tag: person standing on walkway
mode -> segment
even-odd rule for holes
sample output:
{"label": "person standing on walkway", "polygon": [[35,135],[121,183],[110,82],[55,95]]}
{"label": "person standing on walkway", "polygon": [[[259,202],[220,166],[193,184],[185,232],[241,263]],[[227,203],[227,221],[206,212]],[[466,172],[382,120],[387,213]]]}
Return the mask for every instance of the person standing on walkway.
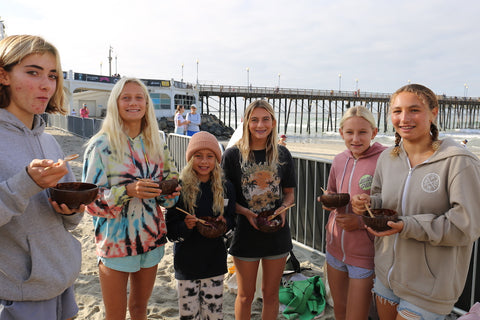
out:
{"label": "person standing on walkway", "polygon": [[180,187],[171,195],[162,195],[157,182],[178,177],[178,173],[167,147],[160,138],[152,101],[143,82],[135,78],[121,78],[113,88],[107,104],[107,114],[100,131],[89,140],[84,156],[83,181],[96,184],[99,188],[99,198],[87,206],[86,212],[93,216],[100,281],[107,319],[125,319],[127,306],[132,319],[147,319],[147,306],[155,281],[157,266],[164,254],[164,245],[166,241],[166,226],[162,208],[174,206],[178,198]]}
{"label": "person standing on walkway", "polygon": [[427,87],[417,84],[409,84],[398,89],[390,98],[390,118],[395,131],[395,144],[380,155],[372,184],[371,195],[365,194],[354,195],[351,201],[354,213],[363,214],[367,205],[374,209],[381,208],[396,210],[399,216],[399,222],[389,221],[390,230],[379,232],[367,228],[375,237],[375,279],[373,291],[375,295],[378,314],[381,319],[443,319],[450,313],[463,290],[467,276],[473,245],[480,234],[480,221],[478,217],[480,181],[480,161],[476,156],[448,137],[439,141],[436,120],[439,110],[437,96]]}
{"label": "person standing on walkway", "polygon": [[[337,208],[324,208],[331,211],[326,227],[326,254],[328,279],[334,304],[335,319],[339,320],[348,319],[367,319],[372,299],[371,292],[374,274],[374,237],[365,228],[362,218],[352,212],[351,205],[345,207]],[[340,121],[340,134],[345,143],[347,150],[335,156],[329,175],[327,191],[334,193],[347,193],[351,196],[363,193],[369,194],[378,157],[387,148],[376,142],[371,144],[378,131],[374,117],[368,109],[362,106],[356,106],[348,109]]]}
{"label": "person standing on walkway", "polygon": [[[201,234],[196,227],[197,218],[213,217],[226,223],[228,231],[233,228],[235,215],[235,191],[231,182],[224,179],[222,170],[220,166],[221,152],[217,139],[210,133],[204,131],[196,133],[190,140],[186,152],[187,164],[180,174],[182,189],[181,195],[176,207],[168,209],[166,217],[169,240],[175,241],[174,250],[174,260],[175,276],[177,280],[178,300],[180,319],[197,319],[206,320],[223,319],[223,304],[224,276],[227,272],[227,250],[224,239],[221,235],[215,238],[208,238]],[[193,215],[188,215],[176,209],[177,207]]]}
{"label": "person standing on walkway", "polygon": [[75,177],[68,164],[62,160],[65,156],[55,138],[45,132],[45,123],[40,115],[58,113],[66,115],[62,70],[59,54],[54,46],[40,37],[28,35],[9,36],[0,41],[0,254],[0,319],[26,320],[31,319],[45,320],[60,319],[70,319],[78,313],[78,307],[75,301],[74,284],[81,269],[81,244],[70,232],[81,222],[85,205],[73,210],[50,200],[47,188],[53,187],[59,182],[75,181]]}
{"label": "person standing on walkway", "polygon": [[178,134],[183,135],[185,134],[187,125],[190,123],[189,121],[184,119],[183,112],[184,114],[185,109],[183,105],[178,105],[176,109],[174,119],[175,129],[174,133]]}
{"label": "person standing on walkway", "polygon": [[271,105],[264,100],[258,100],[253,102],[246,108],[244,121],[242,138],[233,146],[224,151],[222,163],[226,178],[233,182],[236,192],[237,205],[236,203],[237,223],[229,253],[233,256],[237,278],[238,290],[235,302],[235,318],[249,320],[256,287],[257,272],[261,261],[263,270],[262,281],[262,296],[263,300],[262,319],[277,319],[279,308],[279,288],[287,257],[293,246],[289,226],[286,222],[286,211],[281,212],[282,226],[278,231],[271,233],[260,232],[256,222],[256,217],[260,212],[268,210],[280,211],[294,203],[294,190],[296,186],[295,171],[292,157],[288,149],[278,144],[276,121],[274,111]]}
{"label": "person standing on walkway", "polygon": [[200,131],[201,118],[201,114],[197,113],[197,108],[195,104],[192,104],[190,108],[191,112],[187,114],[187,121],[191,121],[190,122],[187,127],[187,134],[188,136],[192,136],[196,133]]}
{"label": "person standing on walkway", "polygon": [[80,110],[80,114],[81,118],[88,118],[89,116],[89,110],[86,104],[83,104],[82,108]]}

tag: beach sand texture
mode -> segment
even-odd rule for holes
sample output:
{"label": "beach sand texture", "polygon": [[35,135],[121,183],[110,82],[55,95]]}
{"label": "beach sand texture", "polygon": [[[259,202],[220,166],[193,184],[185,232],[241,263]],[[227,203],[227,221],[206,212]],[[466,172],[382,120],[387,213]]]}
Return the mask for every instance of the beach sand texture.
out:
{"label": "beach sand texture", "polygon": [[[104,318],[104,309],[98,275],[97,258],[95,254],[94,232],[91,218],[86,214],[79,226],[72,232],[82,245],[82,265],[81,272],[75,284],[76,299],[80,309],[76,319],[100,320]],[[170,241],[165,248],[165,255],[159,264],[155,283],[148,307],[148,319],[178,319],[178,309],[176,287],[176,282],[174,278],[173,257],[173,245]],[[61,146],[65,154],[81,153],[78,159],[69,162],[78,180],[81,179],[82,165],[85,139],[73,135],[65,131],[49,127],[46,131],[55,137]],[[301,267],[309,269],[302,272],[305,276],[323,275],[323,269],[324,257],[295,246],[294,252],[301,264]],[[224,320],[234,319],[234,304],[236,295],[225,287],[224,296]],[[305,154],[311,153],[322,158],[332,157],[339,152],[336,148],[317,150],[322,146],[314,146],[318,153],[309,145],[305,147]],[[261,301],[256,299],[252,307],[252,319],[261,319]],[[327,306],[324,316],[320,319],[334,319],[332,307]],[[293,144],[287,146],[295,153]],[[279,313],[278,319],[286,319]],[[229,267],[233,265],[229,256]],[[340,152],[345,147],[340,146]],[[298,152],[304,153],[302,148]]]}

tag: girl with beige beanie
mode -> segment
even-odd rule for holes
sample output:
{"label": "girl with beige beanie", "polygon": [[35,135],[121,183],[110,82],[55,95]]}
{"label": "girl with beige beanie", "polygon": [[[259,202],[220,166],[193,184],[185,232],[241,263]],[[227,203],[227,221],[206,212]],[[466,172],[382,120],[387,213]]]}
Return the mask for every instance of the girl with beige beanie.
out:
{"label": "girl with beige beanie", "polygon": [[182,186],[182,191],[176,207],[168,209],[166,217],[168,234],[169,239],[176,242],[174,246],[174,265],[177,282],[179,312],[181,319],[223,319],[223,281],[224,275],[227,271],[227,250],[223,237],[209,238],[203,235],[197,227],[197,218],[206,219],[213,217],[226,223],[227,230],[232,228],[234,224],[235,194],[233,186],[230,182],[224,179],[220,165],[221,157],[221,152],[217,139],[211,134],[201,130],[193,135],[187,148],[186,155],[187,164],[180,174],[180,182]]}

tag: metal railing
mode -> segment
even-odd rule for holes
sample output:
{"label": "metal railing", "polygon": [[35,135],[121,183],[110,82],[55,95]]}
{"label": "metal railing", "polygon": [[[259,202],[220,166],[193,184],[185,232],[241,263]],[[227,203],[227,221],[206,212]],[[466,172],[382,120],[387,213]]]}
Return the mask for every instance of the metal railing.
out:
{"label": "metal railing", "polygon": [[[325,250],[325,226],[328,218],[328,214],[315,199],[321,193],[319,189],[327,185],[329,172],[331,167],[331,160],[315,158],[292,153],[297,177],[297,184],[295,201],[296,206],[288,210],[288,220],[292,236],[295,241],[317,253],[324,254]],[[480,250],[477,239],[475,243],[465,288],[454,308],[454,312],[458,314],[465,314],[475,302],[480,300],[480,287],[475,286],[478,281],[476,275],[480,268],[478,264],[478,254]],[[90,131],[100,127],[94,119],[84,119],[68,116],[49,115],[44,117],[48,125],[57,127],[87,138],[95,133]],[[186,164],[185,155],[190,137],[176,134],[168,134],[166,141],[179,173]],[[78,120],[86,122],[82,125],[78,124]],[[166,134],[160,130],[163,139]],[[223,153],[223,147],[220,143],[221,148]],[[72,120],[66,118],[77,118]]]}

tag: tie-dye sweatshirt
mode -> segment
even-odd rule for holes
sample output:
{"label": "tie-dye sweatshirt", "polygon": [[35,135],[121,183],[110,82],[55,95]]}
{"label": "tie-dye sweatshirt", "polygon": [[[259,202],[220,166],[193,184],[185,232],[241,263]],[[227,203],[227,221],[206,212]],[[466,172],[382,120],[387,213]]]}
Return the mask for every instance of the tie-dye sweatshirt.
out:
{"label": "tie-dye sweatshirt", "polygon": [[138,178],[150,178],[157,181],[179,177],[177,170],[166,145],[163,150],[163,162],[153,162],[149,157],[144,155],[142,139],[142,134],[133,139],[129,139],[130,147],[126,149],[122,160],[112,152],[106,135],[101,136],[96,140],[89,144],[84,156],[83,181],[93,183],[99,186],[99,199],[88,205],[86,211],[93,216],[97,256],[109,258],[131,256],[145,253],[165,244],[166,240],[166,226],[164,217],[161,207],[172,207],[179,198],[165,199],[161,196],[156,198],[144,199],[127,196],[126,185],[133,182]]}

